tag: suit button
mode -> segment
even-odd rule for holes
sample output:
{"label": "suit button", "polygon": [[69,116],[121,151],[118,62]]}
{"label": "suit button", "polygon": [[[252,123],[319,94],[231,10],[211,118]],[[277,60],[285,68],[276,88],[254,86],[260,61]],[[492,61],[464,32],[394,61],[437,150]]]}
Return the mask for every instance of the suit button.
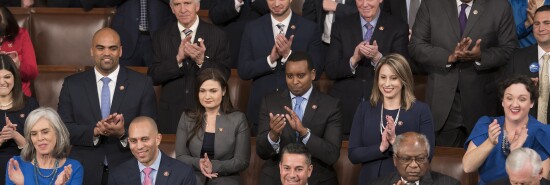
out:
{"label": "suit button", "polygon": [[277,87],[275,91],[278,92],[279,90]]}

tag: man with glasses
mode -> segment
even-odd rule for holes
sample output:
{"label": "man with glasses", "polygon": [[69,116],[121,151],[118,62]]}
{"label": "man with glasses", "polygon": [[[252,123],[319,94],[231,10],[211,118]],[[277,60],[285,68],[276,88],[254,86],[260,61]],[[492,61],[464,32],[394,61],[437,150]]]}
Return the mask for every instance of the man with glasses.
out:
{"label": "man with glasses", "polygon": [[386,185],[390,184],[405,185],[434,184],[457,185],[461,183],[453,178],[430,170],[428,156],[430,148],[429,142],[425,135],[414,132],[406,132],[396,137],[393,147],[394,154],[393,159],[397,172],[387,176],[379,178],[369,184],[376,185]]}

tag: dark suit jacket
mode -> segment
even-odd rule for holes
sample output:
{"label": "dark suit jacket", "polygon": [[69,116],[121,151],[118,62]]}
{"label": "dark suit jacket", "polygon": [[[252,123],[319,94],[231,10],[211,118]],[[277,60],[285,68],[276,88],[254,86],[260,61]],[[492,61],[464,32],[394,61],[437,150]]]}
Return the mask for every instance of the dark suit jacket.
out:
{"label": "dark suit jacket", "polygon": [[180,34],[176,21],[165,26],[155,33],[153,40],[153,47],[155,55],[153,66],[149,68],[148,73],[152,78],[155,85],[161,85],[162,87],[159,104],[159,116],[158,125],[160,133],[169,134],[175,134],[180,117],[184,110],[189,109],[195,109],[198,92],[195,89],[195,78],[202,69],[211,68],[216,68],[222,71],[227,80],[230,73],[230,61],[228,44],[224,32],[213,25],[200,20],[196,33],[194,42],[197,43],[199,38],[203,38],[206,49],[204,63],[200,69],[192,59],[184,59],[183,67],[179,68],[176,59],[176,57],[181,40]]}
{"label": "dark suit jacket", "polygon": [[[520,48],[516,50],[512,55],[510,62],[506,65],[506,71],[502,76],[501,74],[501,79],[506,79],[504,78],[514,75],[512,74],[517,74],[524,75],[531,78],[539,78],[539,72],[530,72],[529,68],[530,64],[534,63],[538,63],[538,45],[536,44],[525,48]],[[536,99],[533,108],[530,109],[530,114],[536,118],[538,113],[538,99]],[[549,111],[547,116],[550,116],[550,106]]]}
{"label": "dark suit jacket", "polygon": [[[340,105],[338,100],[320,92],[315,87],[312,91],[305,110],[302,123],[304,127],[309,128],[311,134],[306,146],[312,156],[312,162],[314,169],[311,176],[308,181],[310,185],[315,184],[336,184],[338,183],[335,171],[332,166],[339,158],[341,142],[341,118]],[[284,110],[284,106],[292,107],[289,91],[283,91],[271,94],[263,98],[262,104],[260,109],[259,126],[259,132],[256,142],[256,151],[259,157],[266,161],[262,170],[259,184],[265,185],[276,184],[281,184],[279,174],[279,156],[269,142],[267,137],[270,130],[269,123],[269,113],[278,114],[285,114],[289,113]],[[287,144],[296,142],[296,132],[287,123],[280,136],[280,152]]]}
{"label": "dark suit jacket", "polygon": [[[327,12],[323,10],[323,0],[305,0],[302,9],[302,16],[312,21],[317,23],[318,28],[323,32],[325,19]],[[345,4],[338,4],[335,12],[334,13],[336,22],[340,19],[352,14],[357,13],[357,9],[356,4],[354,0],[347,0]]]}
{"label": "dark suit jacket", "polygon": [[244,4],[241,8],[239,12],[236,11],[235,6],[235,0],[212,0],[209,10],[209,16],[213,23],[223,29],[227,35],[230,46],[232,63],[231,66],[233,68],[237,68],[238,64],[240,45],[242,37],[243,32],[246,24],[251,21],[256,19],[261,16],[270,13],[266,0],[256,0],[252,3],[251,0],[244,0]]}
{"label": "dark suit jacket", "polygon": [[[140,0],[119,0],[116,13],[113,19],[112,26],[119,34],[124,51],[120,60],[123,65],[136,66],[140,66],[144,65],[141,60],[137,61],[131,61],[129,60],[134,54],[140,32],[139,31],[140,5]],[[174,21],[175,17],[172,12],[169,6],[169,0],[148,0],[147,4],[148,8],[148,30],[152,35],[163,26],[170,22]],[[153,62],[150,60],[149,64]]]}
{"label": "dark suit jacket", "polygon": [[[460,185],[459,181],[451,177],[437,172],[431,171],[427,171],[425,175],[421,178],[419,184],[422,185]],[[381,177],[369,183],[369,185],[391,185],[397,183],[400,179],[401,181],[401,176],[397,173],[393,173],[393,174]]]}
{"label": "dark suit jacket", "polygon": [[384,0],[382,6],[383,11],[387,12],[401,19],[401,21],[407,24],[408,24],[408,17],[406,0]]}
{"label": "dark suit jacket", "polygon": [[[94,70],[92,69],[87,71],[69,76],[64,81],[59,98],[58,111],[62,120],[66,125],[70,134],[72,149],[70,157],[77,160],[82,163],[86,172],[84,176],[84,184],[96,185],[100,184],[103,171],[104,159],[107,158],[108,163],[111,168],[132,157],[130,152],[127,147],[123,147],[117,138],[107,137],[101,136],[98,144],[94,147],[93,140],[93,130],[97,122],[102,119],[99,102],[97,86]],[[156,100],[152,84],[150,78],[144,75],[121,66],[120,68],[111,105],[110,113],[118,113],[123,114],[124,118],[126,132],[132,119],[138,116],[146,116],[156,118]]]}
{"label": "dark suit jacket", "polygon": [[[341,100],[343,105],[343,118],[342,130],[344,135],[349,135],[351,124],[356,108],[361,101],[368,101],[370,97],[373,84],[374,72],[374,66],[371,65],[371,61],[365,58],[360,61],[356,70],[355,74],[352,73],[349,62],[354,52],[356,46],[363,41],[363,34],[362,32],[359,13],[347,17],[333,24],[333,29],[331,35],[331,42],[327,57],[326,74],[329,79],[334,80],[334,84],[329,94]],[[382,11],[376,25],[371,39],[371,43],[376,40],[378,45],[378,49],[383,55],[387,55],[391,53],[398,53],[408,58],[407,46],[408,42],[408,28],[406,24],[402,22],[397,18]]]}
{"label": "dark suit jacket", "polygon": [[[161,152],[160,164],[155,179],[155,185],[192,185],[196,184],[196,180],[194,175],[193,170],[190,166],[176,160]],[[138,162],[135,158],[133,158],[123,163],[112,171],[109,175],[109,185],[137,185],[141,184],[141,178],[139,169]]]}
{"label": "dark suit jacket", "polygon": [[[502,0],[482,0],[473,2],[463,36],[460,35],[460,27],[458,21],[458,6],[455,0],[422,0],[414,25],[409,50],[413,59],[423,65],[429,73],[428,82],[426,90],[426,101],[433,111],[435,130],[439,131],[443,126],[453,103],[454,95],[459,90],[462,103],[462,115],[463,121],[469,133],[480,116],[484,115],[494,115],[498,105],[496,91],[496,83],[501,66],[505,65],[513,51],[517,46],[514,22],[510,5]],[[449,68],[446,67],[449,55],[453,52],[457,44],[464,37],[470,37],[474,43],[478,39],[482,39],[481,46],[481,66],[471,62],[457,62]]]}
{"label": "dark suit jacket", "polygon": [[[215,183],[232,184],[228,182],[236,184],[242,184],[241,178],[239,172],[244,170],[249,166],[250,154],[250,132],[248,128],[248,124],[244,113],[238,111],[227,114],[221,114],[217,117],[216,122],[214,145],[214,157],[210,159],[212,164],[213,172],[218,173],[218,178],[210,179],[209,183],[217,184]],[[204,184],[206,177],[201,173],[200,168],[199,161],[205,154],[200,152],[203,146],[204,130],[202,127],[197,134],[187,143],[189,137],[195,124],[195,120],[191,118],[185,113],[183,113],[180,120],[176,137],[176,158],[181,161],[194,167],[198,184]]]}
{"label": "dark suit jacket", "polygon": [[[248,107],[247,116],[252,124],[257,125],[258,121],[258,112],[261,99],[266,95],[281,90],[287,89],[285,78],[285,66],[278,61],[277,67],[272,70],[267,62],[267,57],[270,53],[274,45],[274,38],[271,19],[271,15],[267,14],[247,24],[243,36],[239,58],[239,65],[238,72],[240,77],[244,80],[252,80],[252,84]],[[294,51],[305,51],[309,54],[317,72],[317,77],[321,76],[323,64],[321,34],[316,28],[314,23],[293,13],[286,34],[287,39],[294,35],[293,42],[291,48]]]}

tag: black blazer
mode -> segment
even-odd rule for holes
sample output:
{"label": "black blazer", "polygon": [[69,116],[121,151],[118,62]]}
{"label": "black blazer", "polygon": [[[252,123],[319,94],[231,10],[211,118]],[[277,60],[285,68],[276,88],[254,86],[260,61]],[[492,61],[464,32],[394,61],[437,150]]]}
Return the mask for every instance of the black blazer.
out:
{"label": "black blazer", "polygon": [[[66,125],[70,134],[72,149],[71,153],[69,157],[77,160],[83,165],[86,172],[84,176],[84,184],[96,185],[101,183],[105,157],[111,168],[132,157],[130,152],[127,147],[123,147],[117,138],[107,137],[101,136],[98,144],[94,147],[93,140],[93,130],[97,122],[102,119],[94,70],[92,69],[81,73],[75,74],[65,78],[59,97],[58,111],[62,120]],[[124,117],[126,132],[132,119],[139,116],[146,116],[156,118],[156,100],[151,80],[147,76],[128,69],[119,65],[120,68],[111,105],[110,113],[121,113]]]}
{"label": "black blazer", "polygon": [[[459,181],[451,177],[437,172],[431,171],[427,171],[425,175],[421,178],[419,184],[422,185],[460,185]],[[381,177],[367,184],[372,185],[389,185],[394,184],[401,180],[401,176],[397,173],[393,173],[393,174]]]}
{"label": "black blazer", "polygon": [[[181,162],[170,157],[162,152],[160,152],[161,158],[160,164],[155,179],[155,185],[192,185],[196,184],[195,176],[191,167]],[[138,165],[138,161],[134,158],[133,158],[123,163],[112,171],[109,175],[109,185],[137,185],[141,184],[141,177]]]}
{"label": "black blazer", "polygon": [[[374,66],[371,65],[371,61],[365,58],[360,61],[356,70],[355,74],[352,73],[349,62],[357,45],[364,40],[362,31],[359,12],[334,23],[331,35],[331,42],[327,57],[326,74],[329,79],[334,80],[334,84],[330,90],[329,94],[341,100],[343,105],[343,115],[344,113],[342,128],[344,135],[348,135],[349,133],[353,116],[357,107],[361,101],[368,101],[370,97],[373,84],[374,72]],[[378,49],[383,55],[387,55],[391,53],[398,53],[408,58],[408,52],[407,48],[408,40],[408,29],[407,25],[397,18],[393,16],[381,11],[380,16],[376,25],[371,39],[371,43],[376,40],[378,45]]]}
{"label": "black blazer", "polygon": [[[317,23],[319,30],[324,31],[324,25],[325,19],[327,12],[323,10],[323,0],[305,0],[302,9],[302,16],[305,18]],[[351,0],[347,0],[345,4],[338,4],[334,13],[336,22],[340,19],[352,14],[357,13],[356,1]]]}
{"label": "black blazer", "polygon": [[183,111],[187,109],[194,109],[197,103],[197,93],[195,87],[195,78],[202,69],[211,68],[216,68],[222,71],[227,80],[230,73],[230,61],[228,43],[225,36],[225,33],[215,26],[198,19],[199,23],[194,40],[197,44],[199,38],[203,38],[206,49],[204,63],[200,69],[192,59],[184,59],[183,67],[179,68],[176,59],[176,57],[181,40],[180,34],[176,21],[165,26],[154,34],[153,45],[155,61],[148,71],[150,77],[151,76],[155,85],[161,85],[162,89],[159,102],[159,116],[158,125],[160,133],[169,134],[175,134],[180,117]]}
{"label": "black blazer", "polygon": [[[313,173],[309,179],[309,184],[336,184],[338,183],[335,171],[332,166],[338,159],[340,154],[341,138],[341,118],[340,105],[338,100],[320,92],[314,88],[307,103],[304,114],[302,124],[310,130],[311,135],[306,145],[313,158],[312,162],[314,167]],[[281,184],[279,174],[279,156],[269,142],[267,137],[270,130],[269,123],[269,113],[278,114],[287,114],[283,107],[292,107],[289,91],[281,91],[264,97],[260,108],[259,127],[259,132],[256,142],[256,151],[259,157],[266,161],[262,170],[260,177],[260,185]],[[296,138],[295,131],[287,124],[283,130],[280,137],[280,150],[289,143],[296,143]]]}

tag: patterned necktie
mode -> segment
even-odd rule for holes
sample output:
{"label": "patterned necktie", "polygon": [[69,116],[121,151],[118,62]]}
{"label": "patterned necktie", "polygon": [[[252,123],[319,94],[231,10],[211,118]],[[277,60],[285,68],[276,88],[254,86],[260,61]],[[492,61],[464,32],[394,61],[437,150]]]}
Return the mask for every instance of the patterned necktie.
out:
{"label": "patterned necktie", "polygon": [[410,3],[408,19],[409,28],[413,28],[412,27],[415,21],[416,15],[420,5],[420,0],[411,0]]}
{"label": "patterned necktie", "polygon": [[543,59],[540,72],[539,75],[539,89],[540,95],[538,99],[538,104],[537,119],[541,122],[546,124],[548,120],[547,119],[548,104],[550,92],[549,75],[548,67],[549,67],[548,63],[550,58],[550,54],[545,54],[544,56],[543,54]]}
{"label": "patterned necktie", "polygon": [[187,28],[182,31],[184,33],[185,37],[186,37],[192,34],[193,31],[190,29]]}
{"label": "patterned necktie", "polygon": [[466,10],[467,6],[468,8],[468,4],[463,3],[462,5],[461,3],[461,8],[459,16],[460,31],[461,37],[463,34],[464,30],[466,26],[467,21]]}
{"label": "patterned necktie", "polygon": [[365,40],[363,41],[367,41],[370,42],[373,32],[373,27],[370,23],[366,23],[364,26],[367,30],[367,31],[364,35],[363,39]]}
{"label": "patterned necktie", "polygon": [[280,23],[276,25],[279,30],[279,33],[277,34],[281,35],[284,34],[284,29],[285,25],[281,23]]}
{"label": "patterned necktie", "polygon": [[148,3],[147,5],[147,0],[140,0],[140,12],[139,29],[141,31],[148,31],[147,13],[147,9]]}
{"label": "patterned necktie", "polygon": [[150,176],[151,173],[153,169],[149,167],[145,167],[147,168],[143,169],[143,173],[145,174],[143,183],[141,184],[144,185],[152,185],[152,180]]}
{"label": "patterned necktie", "polygon": [[[295,103],[293,111],[297,114],[301,122],[303,115],[303,110],[301,105],[304,99],[304,98],[300,96],[297,96],[293,99],[295,99]],[[299,140],[300,136],[300,135],[298,131],[296,131],[296,142],[299,143],[301,142]]]}
{"label": "patterned necktie", "polygon": [[110,92],[109,85],[108,85],[111,80],[111,79],[107,77],[104,77],[100,79],[103,83],[102,89],[101,92],[101,110],[102,118],[107,118],[105,117],[109,116],[110,110],[110,104],[111,106],[110,99]]}

